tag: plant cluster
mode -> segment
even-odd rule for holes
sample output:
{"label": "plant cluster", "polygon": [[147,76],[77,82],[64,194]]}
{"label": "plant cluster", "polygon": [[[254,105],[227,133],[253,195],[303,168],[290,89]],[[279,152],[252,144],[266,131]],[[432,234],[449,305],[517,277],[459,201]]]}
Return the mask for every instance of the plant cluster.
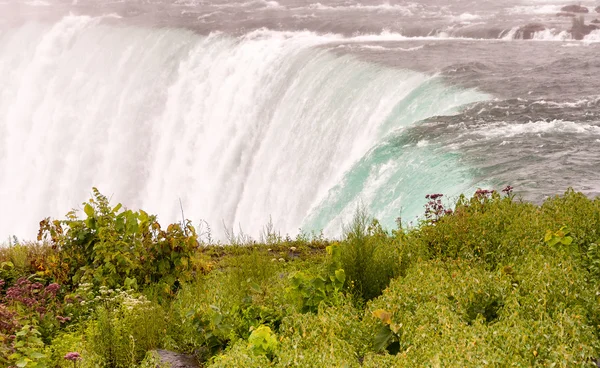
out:
{"label": "plant cluster", "polygon": [[[171,224],[164,231],[155,217],[141,210],[137,212],[123,209],[121,203],[111,208],[108,198],[94,188],[94,197],[84,204],[85,219],[78,219],[75,211],[68,212],[66,221],[45,219],[41,222],[38,240],[49,239],[52,247],[59,252],[60,258],[57,270],[67,270],[65,282],[76,284],[82,282],[90,282],[99,286],[135,288],[148,285],[161,285],[165,293],[170,293],[176,284],[188,280],[191,276],[191,260],[198,246],[195,230],[189,221],[183,224]],[[63,274],[54,274],[55,279],[60,279]]]}
{"label": "plant cluster", "polygon": [[206,367],[294,367],[537,366],[593,366],[600,357],[600,310],[597,293],[600,277],[600,199],[591,199],[571,190],[537,205],[517,200],[510,185],[501,191],[478,189],[472,197],[460,196],[451,207],[440,193],[427,196],[423,220],[416,227],[387,230],[360,208],[340,239],[331,242],[320,236],[282,237],[270,222],[259,243],[236,235],[236,246],[205,243],[210,235],[199,236],[188,221],[162,228],[151,214],[111,206],[107,198],[95,190],[93,198],[83,205],[84,220],[71,211],[64,221],[43,220],[40,228],[41,244],[25,244],[17,240],[0,251],[0,365],[10,367],[155,367],[161,364],[154,349],[169,349],[192,354]]}

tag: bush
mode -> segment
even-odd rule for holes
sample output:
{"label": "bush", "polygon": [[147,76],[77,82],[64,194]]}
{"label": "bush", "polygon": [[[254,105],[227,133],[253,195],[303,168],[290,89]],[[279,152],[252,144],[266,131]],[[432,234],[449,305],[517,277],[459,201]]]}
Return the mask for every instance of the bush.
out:
{"label": "bush", "polygon": [[355,214],[354,218],[349,227],[345,229],[345,238],[341,244],[342,251],[341,266],[347,277],[347,287],[358,297],[367,301],[379,296],[389,283],[391,279],[402,274],[410,262],[412,255],[405,243],[402,229],[398,229],[393,236],[388,235],[376,220],[371,220],[363,209],[359,208]]}
{"label": "bush", "polygon": [[361,311],[355,308],[349,300],[346,300],[338,306],[326,307],[322,304],[317,314],[291,314],[284,319],[280,328],[280,346],[275,353],[275,360],[278,366],[287,367],[291,366],[298,367],[358,367],[360,359],[368,345],[368,336],[361,324]]}
{"label": "bush", "polygon": [[[598,355],[600,346],[595,331],[597,317],[594,294],[585,281],[585,273],[578,273],[571,261],[531,252],[521,267],[506,266],[496,271],[487,271],[485,265],[464,261],[429,261],[416,264],[404,279],[392,281],[389,289],[379,298],[371,302],[369,306],[372,316],[365,319],[366,326],[373,331],[389,331],[385,346],[389,352],[398,354],[393,358],[386,358],[398,366],[412,367],[438,364],[442,366],[470,366],[475,362],[499,366],[515,365],[519,366],[548,365],[558,362],[563,366],[585,365]],[[375,362],[383,359],[369,355],[366,360]],[[386,311],[390,319],[383,319],[381,311]],[[396,341],[396,350],[391,349]]]}
{"label": "bush", "polygon": [[539,215],[535,205],[517,201],[510,195],[502,197],[496,192],[480,190],[476,195],[469,199],[463,196],[459,198],[454,210],[451,214],[442,217],[434,223],[424,222],[420,228],[416,229],[410,234],[412,239],[427,247],[432,257],[443,259],[463,259],[478,260],[493,268],[502,263],[516,259],[529,249],[539,244],[546,230],[537,219]]}
{"label": "bush", "polygon": [[261,368],[275,365],[266,357],[267,356],[254,354],[251,347],[244,341],[239,341],[221,355],[215,356],[211,363],[206,367],[215,368],[244,367],[245,368]]}
{"label": "bush", "polygon": [[[47,218],[41,222],[38,240],[49,238],[53,248],[58,250],[61,257],[59,269],[66,268],[71,282],[75,284],[85,281],[110,287],[132,287],[158,284],[163,285],[164,293],[169,294],[177,283],[185,281],[191,277],[191,258],[198,246],[194,229],[188,221],[184,225],[172,224],[163,230],[155,217],[141,210],[137,212],[122,209],[122,204],[111,207],[107,198],[94,188],[94,197],[84,204],[85,220],[78,219],[75,212],[71,210],[65,221],[51,221]],[[57,279],[61,275],[54,275]]]}
{"label": "bush", "polygon": [[296,301],[300,311],[304,313],[309,312],[316,312],[321,304],[332,305],[337,304],[340,296],[340,292],[345,282],[346,278],[345,272],[341,267],[341,249],[337,242],[327,247],[327,251],[330,257],[327,269],[323,275],[315,275],[307,272],[299,271],[292,274],[289,278],[291,284],[286,290],[287,294],[291,299]]}
{"label": "bush", "polygon": [[133,367],[144,359],[146,352],[160,347],[166,333],[165,314],[160,306],[147,300],[143,295],[136,296],[124,291],[119,291],[112,293],[102,301],[101,306],[97,308],[94,320],[90,323],[86,333],[89,343],[86,349],[98,359],[104,366],[114,368],[124,368]]}
{"label": "bush", "polygon": [[86,218],[79,221],[72,212],[66,221],[42,221],[41,238],[47,237],[49,244],[15,244],[0,251],[0,365],[72,367],[74,358],[78,367],[154,367],[157,355],[146,352],[160,347],[193,354],[209,367],[325,366],[364,367],[467,366],[592,366],[600,355],[600,307],[597,294],[600,270],[600,199],[592,200],[570,190],[537,206],[516,200],[508,187],[503,196],[489,190],[478,190],[473,198],[460,197],[452,211],[446,210],[439,194],[429,195],[425,218],[418,228],[386,230],[360,210],[341,241],[282,237],[267,226],[264,238],[269,244],[251,244],[245,247],[219,246],[198,247],[193,228],[175,224],[163,231],[152,215],[109,207],[107,199],[97,192],[84,207]]}

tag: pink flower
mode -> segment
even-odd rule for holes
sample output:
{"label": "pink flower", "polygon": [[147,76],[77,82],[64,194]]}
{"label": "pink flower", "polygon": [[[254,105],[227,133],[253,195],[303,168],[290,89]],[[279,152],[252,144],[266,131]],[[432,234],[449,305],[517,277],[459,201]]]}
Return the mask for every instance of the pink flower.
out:
{"label": "pink flower", "polygon": [[56,319],[62,324],[63,323],[65,323],[71,320],[71,318],[69,317],[64,317],[59,315],[57,317],[56,315]]}
{"label": "pink flower", "polygon": [[53,283],[49,285],[45,288],[46,292],[52,293],[52,294],[56,295],[56,294],[60,288],[60,285],[56,283]]}
{"label": "pink flower", "polygon": [[81,360],[82,359],[79,353],[77,352],[68,352],[64,357],[64,359],[68,360],[73,361]]}

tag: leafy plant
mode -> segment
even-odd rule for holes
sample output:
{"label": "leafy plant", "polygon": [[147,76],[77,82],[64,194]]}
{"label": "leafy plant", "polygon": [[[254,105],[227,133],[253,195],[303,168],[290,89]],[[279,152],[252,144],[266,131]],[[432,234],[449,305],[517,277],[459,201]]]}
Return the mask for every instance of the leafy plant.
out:
{"label": "leafy plant", "polygon": [[290,286],[287,290],[291,297],[300,301],[301,309],[302,312],[316,312],[321,303],[331,303],[335,301],[335,296],[342,288],[346,279],[345,271],[341,267],[341,249],[338,243],[327,247],[327,251],[331,258],[330,264],[327,269],[327,274],[323,276],[319,275],[313,275],[305,272],[299,271],[290,276]]}
{"label": "leafy plant", "polygon": [[268,326],[262,325],[254,329],[250,335],[248,339],[249,344],[253,352],[258,355],[265,355],[272,359],[273,354],[278,344],[276,335],[274,334]]}
{"label": "leafy plant", "polygon": [[21,328],[16,334],[11,344],[11,348],[12,354],[9,355],[3,360],[10,365],[13,365],[19,368],[29,367],[34,368],[45,368],[46,366],[45,360],[46,355],[42,353],[44,348],[44,344],[40,338],[41,334],[33,325],[25,324]]}
{"label": "leafy plant", "polygon": [[93,198],[83,204],[84,212],[87,217],[83,220],[78,219],[75,211],[68,212],[66,221],[61,221],[46,219],[41,222],[38,240],[49,238],[53,248],[57,250],[61,257],[60,264],[69,270],[70,281],[76,284],[87,280],[97,285],[105,285],[110,287],[125,286],[133,287],[158,283],[162,285],[165,293],[170,294],[175,285],[191,277],[191,259],[198,245],[194,228],[189,221],[182,224],[171,224],[164,231],[155,217],[141,210],[137,212],[123,209],[121,204],[111,207],[107,198],[93,187]]}
{"label": "leafy plant", "polygon": [[559,244],[566,245],[570,245],[573,241],[573,237],[569,236],[570,232],[566,226],[562,226],[558,231],[554,232],[548,229],[544,237],[544,241],[547,245],[552,246]]}
{"label": "leafy plant", "polygon": [[225,349],[232,337],[233,327],[232,325],[228,323],[225,313],[222,312],[218,306],[210,305],[211,310],[207,313],[203,313],[199,311],[190,311],[190,316],[193,316],[193,323],[197,330],[199,340],[199,345],[205,349],[204,360]]}
{"label": "leafy plant", "polygon": [[397,354],[400,348],[400,330],[402,326],[401,324],[397,324],[393,322],[391,313],[383,309],[378,309],[372,312],[372,315],[381,321],[382,325],[379,329],[374,340],[374,347],[376,351],[381,351],[386,350],[391,354]]}
{"label": "leafy plant", "polygon": [[401,231],[397,232],[395,237],[390,237],[377,220],[371,220],[364,209],[358,208],[354,218],[349,227],[345,228],[345,238],[341,243],[341,265],[347,276],[347,288],[358,298],[367,301],[379,296],[389,283],[391,279],[399,275],[406,264],[407,259],[403,257],[403,235]]}
{"label": "leafy plant", "polygon": [[90,323],[86,334],[89,342],[88,351],[96,356],[103,366],[114,368],[126,368],[133,367],[143,360],[147,351],[160,347],[166,329],[164,311],[159,305],[150,301],[142,295],[137,295],[131,292],[119,291],[109,294],[100,304],[96,311],[94,320]]}

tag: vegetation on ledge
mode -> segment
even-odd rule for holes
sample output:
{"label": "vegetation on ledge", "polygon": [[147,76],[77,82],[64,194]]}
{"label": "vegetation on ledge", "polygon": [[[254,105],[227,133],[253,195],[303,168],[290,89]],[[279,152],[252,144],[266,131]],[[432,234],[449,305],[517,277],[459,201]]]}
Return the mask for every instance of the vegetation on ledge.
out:
{"label": "vegetation on ledge", "polygon": [[0,365],[12,367],[156,367],[154,349],[166,349],[194,355],[202,367],[315,367],[520,366],[595,366],[600,354],[600,199],[590,199],[571,190],[538,206],[515,199],[509,186],[501,193],[479,189],[472,198],[460,197],[450,210],[440,194],[429,195],[424,218],[418,227],[387,231],[359,210],[341,240],[332,241],[317,237],[283,238],[268,228],[261,243],[235,238],[236,245],[204,244],[190,222],[162,227],[151,214],[110,205],[107,198],[94,189],[93,198],[83,205],[84,219],[71,211],[64,220],[42,220],[37,243],[15,243],[0,249]]}

